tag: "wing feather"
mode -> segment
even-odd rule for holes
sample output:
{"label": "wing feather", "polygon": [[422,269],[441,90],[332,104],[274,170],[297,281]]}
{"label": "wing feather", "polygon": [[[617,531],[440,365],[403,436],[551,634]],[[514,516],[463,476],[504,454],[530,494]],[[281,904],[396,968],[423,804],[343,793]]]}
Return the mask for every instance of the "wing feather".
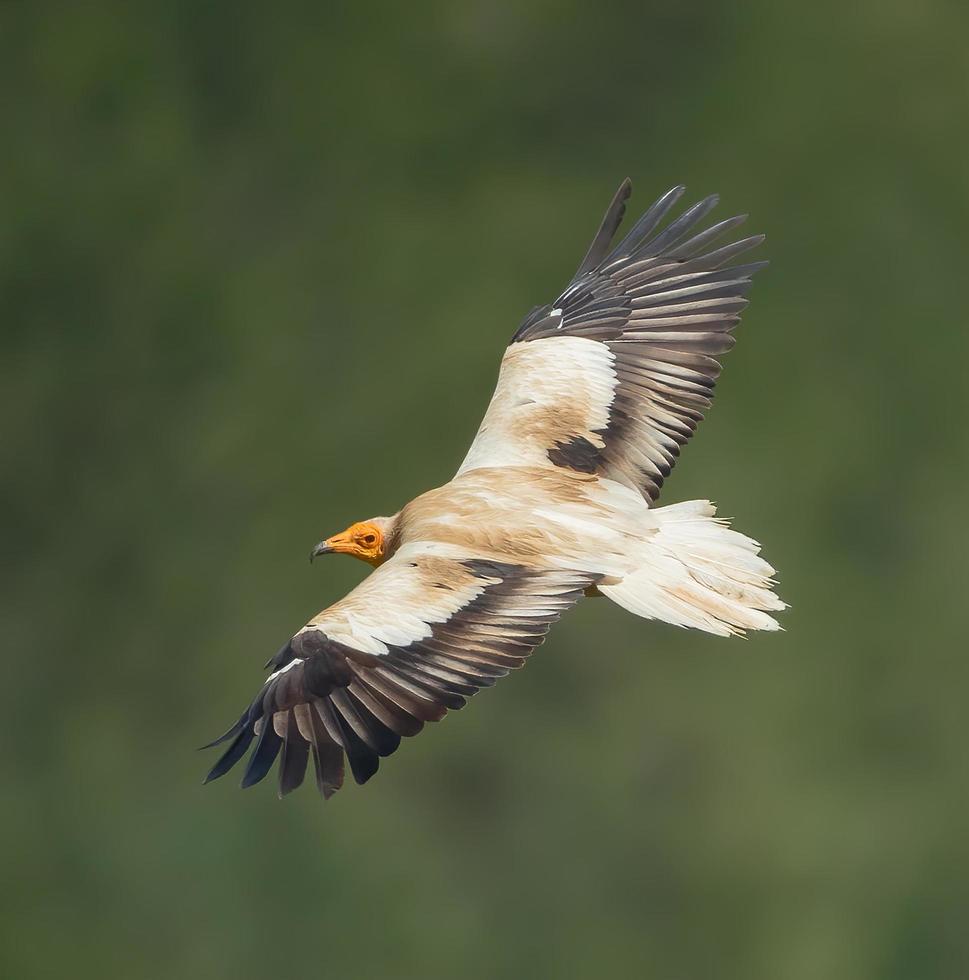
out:
{"label": "wing feather", "polygon": [[244,772],[243,787],[262,780],[279,757],[279,794],[284,796],[302,783],[311,753],[314,760],[318,788],[326,799],[342,785],[344,755],[357,782],[365,782],[377,771],[380,759],[395,752],[402,738],[418,734],[426,722],[441,720],[448,710],[460,710],[475,693],[519,666],[545,636],[551,624],[597,579],[588,573],[537,569],[489,560],[431,555],[421,546],[407,545],[345,598],[317,616],[269,661],[274,669],[249,708],[219,741],[233,740],[209,773],[207,781],[223,775],[240,760],[255,737],[256,743]]}
{"label": "wing feather", "polygon": [[710,403],[720,365],[717,359],[732,347],[752,276],[768,263],[729,264],[764,239],[752,235],[713,249],[711,245],[743,224],[746,214],[728,218],[703,229],[701,225],[719,201],[715,194],[703,199],[662,227],[685,188],[674,187],[653,204],[609,254],[603,236],[616,230],[629,194],[629,181],[622,183],[578,272],[554,304],[538,307],[523,321],[505,355],[495,394],[459,474],[479,467],[558,467],[613,480],[637,489],[652,502]]}

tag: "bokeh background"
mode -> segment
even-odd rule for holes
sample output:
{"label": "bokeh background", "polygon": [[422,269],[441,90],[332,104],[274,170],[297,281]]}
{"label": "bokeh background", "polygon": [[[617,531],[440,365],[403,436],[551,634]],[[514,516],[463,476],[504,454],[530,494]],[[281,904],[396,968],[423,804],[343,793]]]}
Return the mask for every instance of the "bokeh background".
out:
{"label": "bokeh background", "polygon": [[[966,6],[953,2],[420,3],[395,5],[120,2],[5,4],[0,9],[0,248],[4,642],[0,975],[20,978],[585,977],[935,980],[969,976],[969,824],[966,480],[969,85]],[[305,561],[318,538],[448,480],[463,454],[488,400],[503,346],[528,308],[553,297],[576,266],[617,183],[634,178],[634,212],[675,182],[724,197],[720,215],[748,210],[773,266],[759,278],[715,407],[666,487],[665,502],[706,496],[764,543],[791,606],[784,634],[731,642],[640,621],[605,602],[582,603],[522,672],[402,748],[364,789],[349,786],[325,808],[309,785],[280,804],[269,782],[242,794],[232,778],[201,788],[212,755],[194,751],[231,721],[262,680],[262,663],[306,617],[359,581],[366,569],[349,560]]]}

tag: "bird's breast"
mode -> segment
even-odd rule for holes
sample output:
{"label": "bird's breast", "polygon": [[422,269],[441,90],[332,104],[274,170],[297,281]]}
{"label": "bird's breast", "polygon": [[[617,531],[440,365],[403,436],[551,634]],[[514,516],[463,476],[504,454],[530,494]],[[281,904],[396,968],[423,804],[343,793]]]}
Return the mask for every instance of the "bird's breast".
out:
{"label": "bird's breast", "polygon": [[598,539],[607,526],[608,514],[594,499],[594,477],[559,475],[553,471],[525,468],[479,469],[464,473],[449,484],[423,494],[405,507],[402,513],[401,542],[432,541],[466,550],[469,555],[484,555],[524,565],[546,567],[550,564],[573,564],[568,560],[602,544]]}

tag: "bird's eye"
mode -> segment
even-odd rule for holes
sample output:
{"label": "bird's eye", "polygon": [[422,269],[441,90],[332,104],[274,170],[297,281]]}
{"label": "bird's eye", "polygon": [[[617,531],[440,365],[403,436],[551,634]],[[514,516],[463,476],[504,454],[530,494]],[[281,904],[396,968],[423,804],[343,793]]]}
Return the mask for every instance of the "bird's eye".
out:
{"label": "bird's eye", "polygon": [[362,538],[364,544],[372,546],[376,541],[376,536],[373,534],[367,534]]}

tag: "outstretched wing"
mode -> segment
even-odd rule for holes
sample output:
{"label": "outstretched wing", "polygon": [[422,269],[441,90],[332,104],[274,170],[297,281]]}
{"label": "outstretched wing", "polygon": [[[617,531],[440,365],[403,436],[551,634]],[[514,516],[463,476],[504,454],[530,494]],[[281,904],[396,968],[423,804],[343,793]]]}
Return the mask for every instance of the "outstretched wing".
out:
{"label": "outstretched wing", "polygon": [[524,466],[561,467],[610,479],[637,489],[652,502],[656,500],[663,482],[709,405],[720,366],[717,357],[730,349],[753,273],[768,263],[731,264],[737,256],[763,241],[763,236],[747,237],[713,249],[710,245],[745,221],[746,214],[698,230],[719,198],[708,196],[661,229],[661,224],[685,188],[675,187],[653,204],[612,251],[608,247],[621,220],[632,186],[627,179],[620,187],[576,275],[554,304],[538,307],[523,322],[504,355],[497,387],[478,434],[458,473],[481,467]]}
{"label": "outstretched wing", "polygon": [[302,783],[310,754],[314,758],[318,787],[326,799],[343,784],[345,754],[356,782],[364,783],[378,770],[379,758],[394,753],[402,737],[418,734],[425,722],[441,720],[448,709],[461,709],[470,696],[521,665],[562,613],[579,599],[595,578],[587,573],[537,569],[469,557],[440,557],[430,545],[407,545],[342,600],[315,617],[289,641],[267,665],[275,668],[240,720],[212,745],[230,742],[205,781],[222,776],[242,758],[255,740],[242,781],[243,788],[262,780],[279,756],[279,794],[284,795]]}

